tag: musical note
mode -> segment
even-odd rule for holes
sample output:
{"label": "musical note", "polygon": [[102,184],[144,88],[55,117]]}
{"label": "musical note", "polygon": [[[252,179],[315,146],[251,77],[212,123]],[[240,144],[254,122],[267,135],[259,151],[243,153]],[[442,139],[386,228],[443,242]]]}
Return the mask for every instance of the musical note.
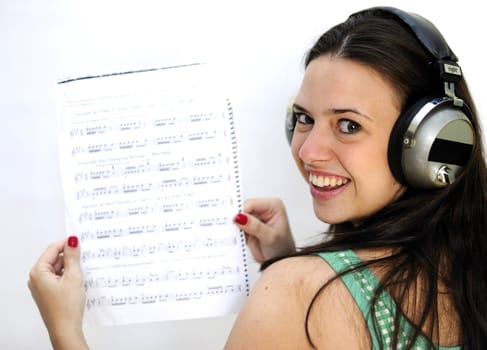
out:
{"label": "musical note", "polygon": [[177,124],[175,123],[180,119],[174,116],[170,116],[172,117],[161,118],[154,120],[153,125],[157,127],[162,126],[172,125]]}
{"label": "musical note", "polygon": [[[80,238],[82,242],[89,240],[100,240],[109,238],[126,237],[133,235],[148,234],[154,234],[182,230],[190,230],[196,227],[194,220],[189,219],[185,221],[165,222],[161,224],[132,225],[115,227],[104,229],[99,228],[91,230],[87,229],[80,233]],[[215,218],[205,219],[205,224],[208,220],[211,224],[222,225],[231,223],[231,217],[222,217],[220,218]],[[212,226],[210,225],[200,225],[203,226]]]}
{"label": "musical note", "polygon": [[[80,223],[96,220],[104,220],[116,218],[123,218],[128,216],[139,215],[164,213],[181,211],[187,209],[195,209],[224,207],[233,205],[233,199],[229,196],[205,198],[201,199],[190,199],[181,194],[175,194],[164,198],[161,204],[134,206],[121,206],[113,205],[102,210],[95,208],[81,211],[77,221]],[[77,192],[78,199],[113,195],[119,193],[125,196],[130,193],[136,193],[142,191],[149,191],[153,184],[137,184],[135,185],[128,185],[104,187],[96,188],[92,190],[87,189],[83,189]],[[203,220],[211,220],[203,226],[215,224],[221,224],[212,218]]]}
{"label": "musical note", "polygon": [[119,126],[119,130],[122,131],[127,131],[140,129],[142,126],[142,122],[140,121],[129,121],[131,122],[120,123]]}
{"label": "musical note", "polygon": [[98,144],[89,144],[85,146],[79,145],[76,146],[72,148],[72,155],[75,156],[81,154],[88,153],[90,154],[102,152],[108,152],[113,150],[114,144],[115,143],[102,143]]}
{"label": "musical note", "polygon": [[88,310],[92,310],[94,308],[101,308],[109,306],[123,306],[127,305],[164,303],[173,301],[178,302],[182,302],[192,300],[197,300],[214,297],[221,295],[225,295],[239,293],[242,291],[242,286],[237,284],[229,284],[223,285],[209,286],[205,288],[197,289],[181,289],[174,292],[146,293],[142,292],[129,296],[124,296],[112,295],[108,293],[97,297],[88,297],[86,300],[86,306]]}
{"label": "musical note", "polygon": [[194,279],[199,280],[203,279],[214,280],[221,276],[228,276],[240,274],[240,269],[239,265],[229,266],[212,266],[204,268],[197,267],[184,269],[168,270],[155,273],[149,272],[143,274],[136,272],[117,275],[100,276],[91,272],[86,274],[84,283],[86,288],[109,288],[135,286],[146,286],[152,284],[163,283],[169,281],[184,281]]}
{"label": "musical note", "polygon": [[106,247],[94,249],[86,249],[82,252],[81,259],[84,262],[96,259],[110,259],[117,260],[123,257],[137,258],[160,253],[187,253],[199,250],[207,250],[210,248],[218,248],[235,246],[237,243],[236,237],[217,238],[207,237],[205,238],[196,238],[192,240],[173,240],[156,243],[148,243],[118,246],[119,247]]}
{"label": "musical note", "polygon": [[213,113],[210,112],[208,113],[193,114],[189,116],[188,121],[191,123],[197,123],[199,122],[212,120],[214,117]]}
{"label": "musical note", "polygon": [[110,130],[110,127],[106,125],[100,125],[98,126],[86,126],[85,131],[86,135],[90,135],[103,134]]}
{"label": "musical note", "polygon": [[189,141],[195,141],[204,139],[208,139],[215,138],[217,133],[216,129],[215,131],[205,131],[193,133],[190,133],[188,136]]}
{"label": "musical note", "polygon": [[79,171],[73,175],[76,183],[84,181],[88,181],[122,177],[129,177],[156,172],[169,172],[177,170],[193,169],[196,170],[214,167],[221,165],[226,165],[230,163],[230,160],[228,156],[224,156],[220,153],[192,158],[183,157],[165,162],[154,162],[149,160],[128,165],[124,164],[111,164],[103,167],[97,170]]}

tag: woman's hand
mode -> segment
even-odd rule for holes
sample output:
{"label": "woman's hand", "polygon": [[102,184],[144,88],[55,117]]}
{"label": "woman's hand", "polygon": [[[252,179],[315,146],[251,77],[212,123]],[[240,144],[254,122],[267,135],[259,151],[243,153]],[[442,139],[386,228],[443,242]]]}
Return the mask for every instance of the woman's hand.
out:
{"label": "woman's hand", "polygon": [[80,264],[80,251],[77,237],[73,236],[52,244],[45,250],[30,272],[28,286],[41,314],[49,333],[52,344],[55,350],[68,349],[88,349],[84,337],[82,329],[82,322],[86,296]]}
{"label": "woman's hand", "polygon": [[290,229],[287,214],[283,202],[277,198],[254,198],[245,200],[243,208],[244,213],[239,213],[235,218],[235,223],[245,232],[247,239],[247,244],[255,260],[260,263],[272,258],[284,255],[295,253],[296,251],[295,243]]}

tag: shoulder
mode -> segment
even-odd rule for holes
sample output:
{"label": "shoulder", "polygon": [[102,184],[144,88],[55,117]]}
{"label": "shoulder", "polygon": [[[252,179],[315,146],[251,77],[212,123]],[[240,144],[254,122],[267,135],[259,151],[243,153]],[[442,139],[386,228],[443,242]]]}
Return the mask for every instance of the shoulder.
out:
{"label": "shoulder", "polygon": [[294,294],[297,292],[301,294],[308,292],[315,294],[318,287],[336,275],[333,270],[321,257],[314,255],[301,256],[288,258],[275,262],[263,271],[255,288],[254,293],[258,293],[260,288],[264,288],[271,286],[276,291],[280,288],[285,288],[284,294]]}
{"label": "shoulder", "polygon": [[274,263],[265,269],[261,274],[245,304],[238,315],[227,342],[225,349],[267,349],[271,348],[288,349],[306,349],[310,348],[305,331],[306,311],[312,297],[314,284],[314,293],[318,289],[318,285],[326,282],[327,276],[332,271],[321,258],[314,256],[303,256],[283,259]]}
{"label": "shoulder", "polygon": [[[306,334],[306,328],[308,324],[313,343],[315,336],[319,344],[323,333],[313,331],[327,325],[325,319],[329,318],[332,325],[335,311],[326,310],[322,315],[320,310],[327,309],[327,304],[333,305],[334,301],[327,298],[347,298],[343,294],[348,294],[345,287],[335,288],[336,283],[331,283],[326,293],[329,297],[325,298],[320,297],[311,305],[316,295],[321,295],[320,288],[335,276],[333,269],[321,258],[317,256],[302,256],[284,259],[272,264],[262,273],[246,303],[239,314],[231,333],[227,345],[226,349],[264,349],[274,347],[281,349],[303,349],[312,348]],[[308,310],[310,310],[310,317],[307,323]],[[331,339],[327,339],[327,343],[331,344]],[[245,343],[242,343],[241,339],[245,339]]]}

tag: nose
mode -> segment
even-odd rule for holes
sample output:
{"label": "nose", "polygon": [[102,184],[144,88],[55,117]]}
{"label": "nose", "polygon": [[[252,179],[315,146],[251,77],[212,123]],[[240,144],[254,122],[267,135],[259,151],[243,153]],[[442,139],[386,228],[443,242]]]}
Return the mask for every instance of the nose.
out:
{"label": "nose", "polygon": [[329,126],[315,124],[311,130],[305,135],[303,135],[303,140],[298,152],[299,158],[305,163],[310,164],[319,161],[329,161],[335,157],[334,148],[335,150],[335,140],[333,132]]}

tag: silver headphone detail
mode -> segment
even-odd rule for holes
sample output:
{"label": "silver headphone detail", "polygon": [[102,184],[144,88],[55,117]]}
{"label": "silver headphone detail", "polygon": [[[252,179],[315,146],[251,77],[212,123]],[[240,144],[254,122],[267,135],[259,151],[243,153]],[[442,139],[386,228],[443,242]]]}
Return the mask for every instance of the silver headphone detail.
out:
{"label": "silver headphone detail", "polygon": [[415,115],[409,124],[402,138],[401,163],[401,168],[408,185],[417,188],[435,188],[447,186],[455,181],[465,166],[468,160],[475,141],[473,125],[460,108],[452,108],[453,101],[448,96],[431,100],[425,103]]}

